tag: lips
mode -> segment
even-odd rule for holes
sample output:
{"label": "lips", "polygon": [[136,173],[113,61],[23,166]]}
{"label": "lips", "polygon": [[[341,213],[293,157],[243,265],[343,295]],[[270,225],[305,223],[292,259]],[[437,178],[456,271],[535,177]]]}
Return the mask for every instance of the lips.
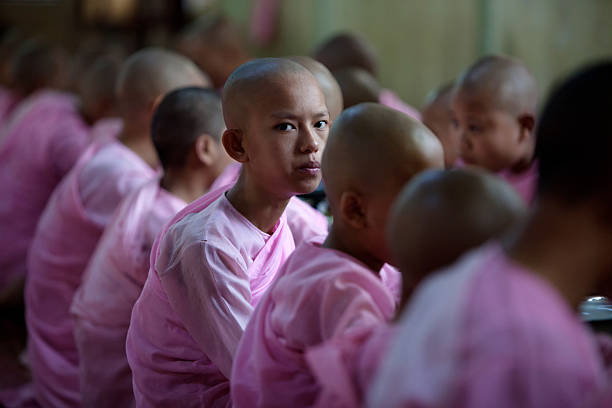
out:
{"label": "lips", "polygon": [[310,161],[297,167],[297,170],[301,173],[303,173],[307,175],[318,175],[320,171],[320,163],[317,161]]}

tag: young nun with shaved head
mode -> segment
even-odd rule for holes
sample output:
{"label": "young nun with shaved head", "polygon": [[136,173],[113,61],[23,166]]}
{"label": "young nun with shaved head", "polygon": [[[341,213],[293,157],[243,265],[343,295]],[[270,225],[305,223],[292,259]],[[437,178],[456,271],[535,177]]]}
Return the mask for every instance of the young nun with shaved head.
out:
{"label": "young nun with shaved head", "polygon": [[[101,57],[84,73],[79,97],[63,92],[47,89],[39,90],[24,100],[16,110],[4,132],[5,137],[0,148],[0,181],[4,197],[0,202],[0,244],[3,249],[0,254],[0,303],[4,298],[17,297],[22,298],[24,280],[27,273],[26,268],[27,256],[39,219],[52,192],[72,167],[93,137],[111,137],[116,135],[117,126],[109,126],[108,120],[114,100],[113,90],[118,71],[118,63]],[[46,60],[40,56],[42,60],[35,58],[28,63],[41,63]]]}
{"label": "young nun with shaved head", "polygon": [[81,277],[103,231],[121,200],[156,175],[157,155],[151,141],[149,131],[151,117],[157,99],[173,89],[191,85],[206,85],[207,80],[194,64],[182,56],[158,49],[146,49],[131,56],[122,66],[117,85],[119,107],[123,121],[123,129],[118,139],[108,139],[90,146],[53,193],[40,219],[28,258],[28,279],[26,285],[26,317],[29,335],[29,357],[37,399],[44,406],[79,406],[81,402],[79,391],[78,354],[73,335],[73,323],[69,310],[75,291],[81,283]]}
{"label": "young nun with shaved head", "polygon": [[150,271],[141,295],[134,307],[126,345],[128,360],[133,373],[134,392],[137,406],[191,406],[224,407],[229,404],[229,380],[237,346],[254,307],[271,283],[281,265],[294,249],[294,240],[284,212],[294,195],[312,192],[321,181],[320,162],[328,131],[329,116],[325,99],[315,78],[306,68],[287,59],[256,59],[237,68],[228,79],[223,92],[223,111],[227,129],[222,138],[228,155],[243,164],[239,178],[233,186],[220,188],[198,199],[175,217],[158,237],[152,251]]}
{"label": "young nun with shaved head", "polygon": [[612,224],[610,184],[612,180],[612,123],[609,119],[609,107],[612,103],[612,62],[606,61],[584,68],[567,79],[552,93],[544,109],[536,130],[539,173],[537,203],[524,220],[509,235],[492,241],[470,252],[453,265],[430,276],[418,286],[398,326],[398,332],[386,353],[368,393],[366,406],[375,407],[517,407],[532,408],[551,407],[578,408],[587,406],[606,384],[611,385],[609,355],[603,359],[592,332],[580,320],[576,309],[584,298],[595,293],[606,296],[612,296]]}
{"label": "young nun with shaved head", "polygon": [[520,61],[504,56],[488,56],[479,60],[466,71],[459,80],[452,101],[453,125],[460,137],[460,156],[464,164],[477,166],[498,174],[515,187],[519,194],[529,204],[533,199],[537,177],[537,166],[535,158],[535,139],[534,132],[538,94],[536,81],[528,70]]}
{"label": "young nun with shaved head", "polygon": [[[387,237],[393,261],[401,269],[404,285],[401,310],[419,282],[437,269],[450,265],[466,251],[506,232],[525,214],[525,205],[512,187],[502,180],[486,172],[466,169],[449,171],[436,169],[424,171],[413,178],[400,193],[392,208],[387,225]],[[321,389],[316,407],[344,407],[363,406],[364,397],[384,354],[393,338],[396,330],[393,325],[382,324],[359,331],[355,331],[307,350],[306,358]]]}
{"label": "young nun with shaved head", "polygon": [[236,355],[231,382],[233,404],[238,407],[287,407],[312,406],[320,390],[303,358],[307,349],[344,333],[389,320],[394,316],[397,300],[387,279],[399,273],[385,264],[390,258],[384,235],[388,212],[394,199],[404,184],[416,174],[426,169],[444,167],[442,146],[432,133],[415,120],[397,111],[379,104],[370,103],[355,106],[344,111],[333,127],[323,158],[323,175],[334,221],[328,236],[316,237],[300,245],[287,260],[270,289],[258,304],[247,326]]}
{"label": "young nun with shaved head", "polygon": [[159,105],[152,120],[151,135],[165,173],[161,179],[155,178],[125,198],[118,208],[100,241],[83,277],[83,283],[75,295],[71,309],[75,322],[75,339],[79,350],[80,386],[83,407],[131,407],[134,401],[131,374],[125,353],[125,344],[132,308],[142,289],[149,270],[149,258],[154,239],[165,223],[187,204],[207,192],[227,183],[226,179],[219,177],[231,160],[220,143],[224,127],[220,98],[214,90],[188,86],[169,93]]}

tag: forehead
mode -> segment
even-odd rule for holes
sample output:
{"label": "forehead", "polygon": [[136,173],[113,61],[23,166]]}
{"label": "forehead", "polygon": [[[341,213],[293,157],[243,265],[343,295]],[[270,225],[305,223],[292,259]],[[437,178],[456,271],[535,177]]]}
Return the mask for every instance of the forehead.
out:
{"label": "forehead", "polygon": [[508,113],[497,96],[485,90],[471,89],[467,89],[459,88],[454,94],[452,98],[451,109],[456,113],[463,113],[475,115],[487,115],[503,113]]}
{"label": "forehead", "polygon": [[298,74],[280,75],[269,79],[258,84],[248,97],[251,107],[260,114],[269,114],[278,111],[284,111],[288,110],[296,113],[300,112],[304,114],[313,113],[318,113],[322,110],[327,110],[324,97],[315,79],[312,75],[302,74]]}

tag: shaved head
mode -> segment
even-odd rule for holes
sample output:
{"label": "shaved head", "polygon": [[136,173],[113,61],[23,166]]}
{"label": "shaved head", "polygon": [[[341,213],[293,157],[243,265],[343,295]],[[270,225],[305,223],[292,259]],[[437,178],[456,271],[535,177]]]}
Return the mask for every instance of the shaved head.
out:
{"label": "shaved head", "polygon": [[325,65],[331,72],[341,69],[353,67],[364,69],[374,76],[377,74],[377,57],[374,49],[364,38],[352,33],[341,33],[330,38],[320,45],[314,52],[314,58]]}
{"label": "shaved head", "polygon": [[524,203],[511,186],[501,179],[484,171],[473,169],[445,170],[431,170],[419,174],[403,189],[395,203],[388,223],[387,236],[395,262],[405,274],[404,300],[418,282],[431,272],[451,264],[465,252],[505,232],[525,214],[526,210]]}
{"label": "shaved head", "polygon": [[249,117],[248,113],[255,107],[262,98],[272,98],[277,92],[284,93],[293,81],[307,82],[314,85],[321,93],[317,80],[308,69],[298,63],[282,58],[263,58],[250,61],[237,68],[229,77],[224,87],[222,96],[223,104],[223,112],[227,128],[239,129],[244,128]]}
{"label": "shaved head", "polygon": [[367,71],[363,69],[354,67],[337,70],[333,73],[341,89],[345,108],[366,102],[378,102],[380,98],[381,88],[376,79]]}
{"label": "shaved head", "polygon": [[403,180],[427,168],[443,166],[443,153],[441,145],[433,134],[423,125],[406,115],[391,108],[375,103],[364,103],[345,110],[338,119],[332,128],[323,157],[322,168],[327,194],[332,205],[346,189],[356,189],[361,192],[373,194],[393,182],[396,177]]}
{"label": "shaved head", "polygon": [[524,64],[517,60],[506,56],[488,56],[479,60],[466,71],[458,81],[458,92],[475,96],[497,108],[509,112],[514,115],[527,114],[536,115],[538,92],[536,81]]}
{"label": "shaved head", "polygon": [[114,91],[120,68],[121,63],[119,59],[108,56],[104,56],[96,59],[94,63],[87,69],[80,80],[79,89],[79,93],[81,100],[82,110],[87,119],[93,122],[109,114],[116,106],[115,92]]}
{"label": "shaved head", "polygon": [[224,127],[220,97],[214,90],[198,87],[188,87],[175,90],[167,94],[156,109],[151,126],[151,136],[161,163],[164,169],[183,167],[186,163],[186,159],[198,137],[205,134],[210,136],[220,145]]}
{"label": "shaved head", "polygon": [[453,129],[451,112],[452,98],[455,87],[454,82],[443,86],[433,92],[427,97],[425,105],[422,110],[422,121],[439,139],[443,146],[444,150],[446,167],[448,168],[452,167],[459,157],[459,144],[460,146],[459,134]]}
{"label": "shaved head", "polygon": [[326,103],[330,112],[330,117],[332,121],[338,117],[344,108],[342,92],[338,83],[329,70],[321,63],[307,56],[292,56],[287,58],[288,59],[298,63],[308,69],[314,76],[317,80],[326,100]]}
{"label": "shaved head", "polygon": [[172,52],[157,48],[147,48],[132,55],[125,61],[120,71],[116,90],[122,114],[127,119],[134,115],[148,114],[157,98],[175,89],[187,86],[210,86],[210,80],[199,70],[195,64],[185,57]]}
{"label": "shaved head", "polygon": [[47,87],[56,88],[62,88],[65,84],[65,78],[64,74],[67,64],[67,56],[63,50],[36,40],[30,40],[23,43],[13,58],[11,70],[11,75],[15,89],[25,96],[39,89]]}

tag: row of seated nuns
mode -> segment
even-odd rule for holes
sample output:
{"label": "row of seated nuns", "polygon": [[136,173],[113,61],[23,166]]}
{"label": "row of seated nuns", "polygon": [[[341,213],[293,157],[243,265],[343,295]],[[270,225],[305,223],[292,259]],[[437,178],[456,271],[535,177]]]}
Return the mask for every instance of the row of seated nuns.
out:
{"label": "row of seated nuns", "polygon": [[[1,46],[0,137],[0,306],[2,311],[0,402],[8,407],[473,407],[612,408],[612,339],[583,321],[606,319],[607,296],[612,296],[612,120],[612,60],[579,67],[541,101],[534,77],[521,61],[501,54],[479,58],[452,83],[433,93],[420,113],[378,83],[375,50],[360,37],[342,33],[320,44],[311,56],[249,59],[226,20],[187,28],[171,49],[147,48],[127,55],[109,46],[86,46],[74,56],[35,40],[6,38]],[[327,213],[315,210],[304,197]]]}

